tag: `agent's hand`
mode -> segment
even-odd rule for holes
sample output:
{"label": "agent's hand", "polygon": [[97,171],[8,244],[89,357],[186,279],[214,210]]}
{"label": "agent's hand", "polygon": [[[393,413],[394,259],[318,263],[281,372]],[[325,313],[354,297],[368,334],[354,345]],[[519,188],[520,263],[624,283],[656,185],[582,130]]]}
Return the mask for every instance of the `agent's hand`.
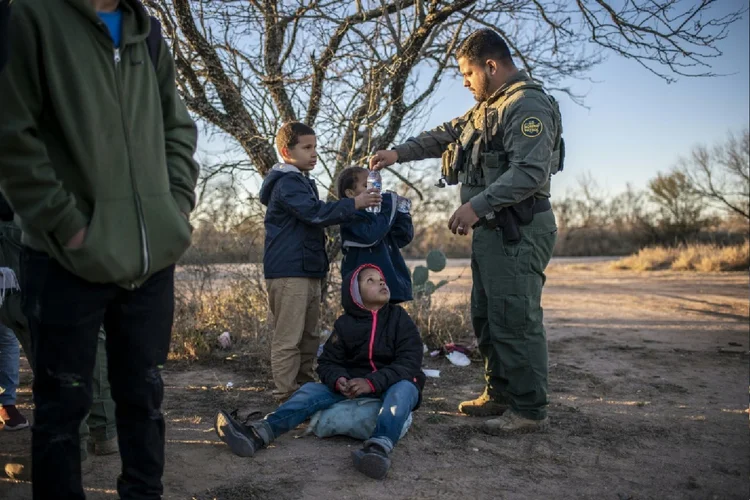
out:
{"label": "agent's hand", "polygon": [[65,248],[70,249],[78,249],[82,247],[87,235],[88,227],[85,227],[80,230],[73,236],[71,237],[65,245]]}
{"label": "agent's hand", "polygon": [[370,159],[370,170],[380,170],[384,168],[392,165],[398,161],[398,153],[394,150],[378,150]]}
{"label": "agent's hand", "polygon": [[354,198],[355,204],[355,208],[358,210],[373,206],[379,205],[382,201],[382,196],[377,189],[371,189],[361,193]]}
{"label": "agent's hand", "polygon": [[467,202],[457,209],[451,217],[448,224],[449,228],[453,234],[468,235],[469,231],[476,222],[478,222],[479,218],[469,202]]}
{"label": "agent's hand", "polygon": [[372,389],[366,379],[362,378],[356,378],[349,381],[347,397],[353,399],[361,395],[372,393]]}

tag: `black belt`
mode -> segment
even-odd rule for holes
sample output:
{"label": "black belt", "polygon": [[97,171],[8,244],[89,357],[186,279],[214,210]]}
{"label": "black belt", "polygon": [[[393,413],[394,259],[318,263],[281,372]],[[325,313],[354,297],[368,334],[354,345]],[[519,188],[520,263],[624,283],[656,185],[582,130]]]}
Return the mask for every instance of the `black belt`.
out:
{"label": "black belt", "polygon": [[540,198],[536,199],[532,207],[532,213],[535,214],[545,212],[551,210],[552,206],[549,198]]}
{"label": "black belt", "polygon": [[503,229],[503,236],[505,243],[512,244],[520,242],[521,238],[520,227],[531,223],[534,215],[551,210],[551,204],[549,198],[538,198],[530,197],[513,206],[505,207],[499,211],[495,211],[495,217],[489,220],[484,217],[479,220],[474,226],[474,228],[485,226],[491,229],[495,229],[499,228]]}

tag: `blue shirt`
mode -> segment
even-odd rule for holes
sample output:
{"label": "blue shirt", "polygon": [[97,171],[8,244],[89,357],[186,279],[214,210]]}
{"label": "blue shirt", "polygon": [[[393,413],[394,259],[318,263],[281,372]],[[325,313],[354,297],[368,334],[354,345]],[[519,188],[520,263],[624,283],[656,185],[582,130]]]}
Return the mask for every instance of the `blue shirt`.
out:
{"label": "blue shirt", "polygon": [[107,27],[114,44],[114,48],[119,48],[121,40],[122,13],[119,9],[113,12],[97,12],[98,17],[104,22]]}

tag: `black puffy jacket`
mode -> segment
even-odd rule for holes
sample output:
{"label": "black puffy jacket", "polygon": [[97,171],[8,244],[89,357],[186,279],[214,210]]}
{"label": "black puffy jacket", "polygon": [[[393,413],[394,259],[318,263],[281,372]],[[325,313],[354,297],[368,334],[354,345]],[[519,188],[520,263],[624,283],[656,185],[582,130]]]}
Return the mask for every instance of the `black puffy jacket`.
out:
{"label": "black puffy jacket", "polygon": [[423,343],[417,327],[404,309],[398,305],[386,304],[376,312],[364,309],[359,298],[358,275],[365,268],[373,268],[383,273],[377,266],[365,263],[347,276],[346,281],[350,286],[345,288],[342,299],[345,313],[336,320],[333,331],[318,361],[318,372],[321,381],[334,391],[339,378],[366,378],[374,388],[376,395],[382,394],[393,384],[405,380],[415,383],[420,393],[420,403],[425,380],[421,367],[423,356]]}

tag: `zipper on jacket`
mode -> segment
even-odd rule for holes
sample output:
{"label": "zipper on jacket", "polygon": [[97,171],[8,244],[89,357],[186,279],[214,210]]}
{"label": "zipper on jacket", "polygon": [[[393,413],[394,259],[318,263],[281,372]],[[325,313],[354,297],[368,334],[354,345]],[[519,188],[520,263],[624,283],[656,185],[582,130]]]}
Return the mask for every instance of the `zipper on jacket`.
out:
{"label": "zipper on jacket", "polygon": [[373,319],[371,332],[369,346],[369,361],[374,373],[377,371],[376,365],[374,363],[373,358],[373,354],[375,337],[377,326],[377,311],[372,311]]}
{"label": "zipper on jacket", "polygon": [[[122,93],[120,78],[118,69],[121,61],[121,52],[119,48],[114,48],[114,54],[115,78],[125,141],[128,152],[128,161],[130,169],[132,186],[135,198],[137,215],[138,215],[143,261],[143,267],[141,277],[145,277],[148,273],[150,268],[150,257],[148,247],[147,233],[146,232],[141,200],[137,190],[137,186],[133,166],[131,154],[130,155],[131,148],[129,132],[123,112]],[[132,283],[130,288],[135,288],[136,284]]]}

